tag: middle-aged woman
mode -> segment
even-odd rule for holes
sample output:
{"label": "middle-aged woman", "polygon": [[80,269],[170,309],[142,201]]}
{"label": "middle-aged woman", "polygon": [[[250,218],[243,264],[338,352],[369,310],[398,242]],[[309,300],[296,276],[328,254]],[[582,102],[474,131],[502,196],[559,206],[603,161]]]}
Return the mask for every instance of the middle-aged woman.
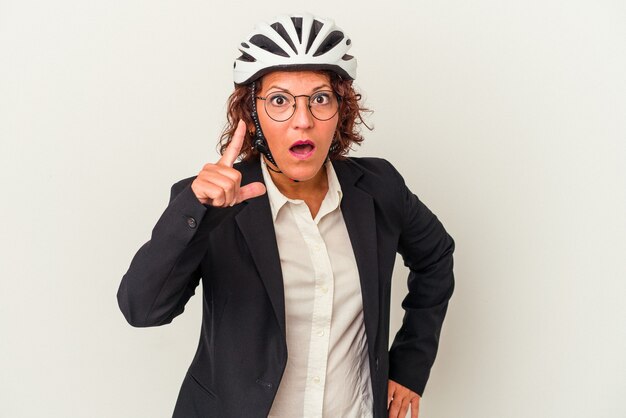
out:
{"label": "middle-aged woman", "polygon": [[[139,249],[121,283],[118,295],[119,306],[130,324],[141,327],[164,325],[180,314],[202,278],[203,324],[197,351],[182,384],[173,417],[290,417],[404,417],[410,406],[414,418],[437,351],[441,327],[454,286],[452,253],[455,244],[438,220],[408,188],[394,167],[383,159],[346,157],[351,146],[363,141],[357,129],[363,109],[352,84],[356,74],[356,59],[347,54],[352,40],[331,21],[305,14],[281,17],[258,25],[242,44],[234,69],[235,89],[228,103],[228,120],[218,162],[206,164],[197,175],[172,185],[170,203],[152,231],[152,239]],[[410,270],[403,323],[389,350],[389,324],[391,279],[396,253],[400,253]]]}

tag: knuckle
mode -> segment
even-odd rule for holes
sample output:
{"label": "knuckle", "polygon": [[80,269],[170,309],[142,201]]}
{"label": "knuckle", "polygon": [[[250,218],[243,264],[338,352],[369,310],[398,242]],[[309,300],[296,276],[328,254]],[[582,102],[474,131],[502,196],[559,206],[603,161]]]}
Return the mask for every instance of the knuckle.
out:
{"label": "knuckle", "polygon": [[218,206],[223,206],[226,201],[226,193],[223,188],[217,196],[217,199],[219,203]]}
{"label": "knuckle", "polygon": [[231,193],[232,193],[233,189],[234,189],[232,181],[230,179],[226,179],[223,183],[222,187],[222,192],[224,196],[226,196]]}
{"label": "knuckle", "polygon": [[223,205],[225,201],[222,197],[217,197],[213,199],[212,200],[212,205],[218,207]]}

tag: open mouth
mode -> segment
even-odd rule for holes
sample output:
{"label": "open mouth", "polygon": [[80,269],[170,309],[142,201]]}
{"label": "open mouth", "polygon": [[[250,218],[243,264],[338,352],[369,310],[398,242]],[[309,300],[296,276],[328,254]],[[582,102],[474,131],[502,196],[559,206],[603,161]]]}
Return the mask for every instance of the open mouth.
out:
{"label": "open mouth", "polygon": [[291,146],[289,150],[290,154],[299,159],[305,159],[312,155],[315,149],[315,146],[313,142],[308,140],[303,141],[297,141]]}

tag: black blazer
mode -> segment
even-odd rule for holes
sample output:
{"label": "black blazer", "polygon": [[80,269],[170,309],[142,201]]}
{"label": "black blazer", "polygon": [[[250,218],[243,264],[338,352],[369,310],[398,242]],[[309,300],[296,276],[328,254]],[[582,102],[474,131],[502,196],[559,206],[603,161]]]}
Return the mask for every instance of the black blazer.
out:
{"label": "black blazer", "polygon": [[[138,327],[156,326],[169,323],[180,314],[202,277],[203,301],[202,328],[197,352],[183,381],[173,415],[177,418],[208,417],[267,417],[281,379],[288,357],[285,334],[285,309],[281,268],[269,202],[266,194],[230,208],[215,208],[201,204],[191,190],[192,177],[172,185],[170,203],[153,229],[151,239],[139,249],[121,282],[117,296],[120,308],[129,323]],[[408,189],[399,173],[386,160],[371,158],[350,158],[332,162],[343,191],[341,208],[354,252],[360,278],[374,402],[374,417],[386,417],[388,377],[422,395],[436,355],[441,328],[454,285],[452,256],[455,244],[434,214]],[[405,313],[402,326],[388,351],[391,278],[397,251],[410,269],[408,280],[408,294],[402,303]],[[263,180],[259,161],[237,164],[233,166],[242,173],[242,184]]]}

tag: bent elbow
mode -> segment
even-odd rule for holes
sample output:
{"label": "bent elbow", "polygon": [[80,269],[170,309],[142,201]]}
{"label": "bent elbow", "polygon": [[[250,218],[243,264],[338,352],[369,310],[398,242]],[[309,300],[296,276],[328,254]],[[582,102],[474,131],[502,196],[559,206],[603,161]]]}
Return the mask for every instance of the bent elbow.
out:
{"label": "bent elbow", "polygon": [[134,301],[134,298],[130,297],[126,288],[122,282],[122,284],[117,293],[117,300],[119,308],[127,322],[133,327],[142,328],[159,325],[150,320],[149,311],[150,310],[145,308],[144,304]]}
{"label": "bent elbow", "polygon": [[132,326],[138,328],[142,328],[159,326],[171,323],[174,317],[185,309],[180,309],[172,313],[166,310],[154,309],[152,302],[148,303],[143,303],[136,298],[130,297],[125,288],[121,287],[117,294],[118,305],[127,322]]}

